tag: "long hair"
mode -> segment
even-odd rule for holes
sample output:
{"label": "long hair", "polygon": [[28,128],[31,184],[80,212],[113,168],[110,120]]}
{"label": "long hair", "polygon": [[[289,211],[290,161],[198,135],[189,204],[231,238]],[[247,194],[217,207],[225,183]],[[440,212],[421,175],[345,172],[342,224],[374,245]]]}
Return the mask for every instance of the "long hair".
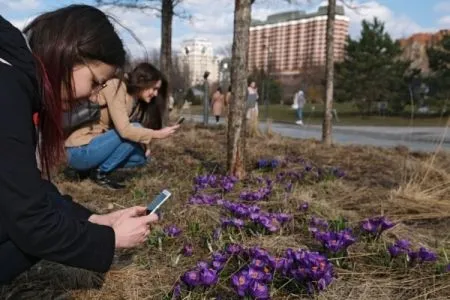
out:
{"label": "long hair", "polygon": [[147,103],[138,99],[138,103],[134,115],[135,119],[146,128],[154,129],[156,130],[162,128],[164,114],[166,111],[168,96],[168,82],[164,75],[156,67],[149,63],[140,63],[129,73],[125,81],[127,88],[127,93],[137,98],[143,90],[153,87],[158,81],[161,81],[161,86],[156,97],[149,103]]}
{"label": "long hair", "polygon": [[102,11],[91,6],[83,5],[72,5],[54,11],[42,14],[32,21],[24,30],[35,58],[38,72],[38,77],[41,83],[42,106],[39,115],[39,128],[41,132],[41,139],[39,152],[43,170],[49,171],[60,162],[64,154],[64,133],[62,127],[63,101],[70,106],[74,104],[74,88],[72,84],[72,73],[75,66],[86,62],[99,61],[122,69],[125,62],[125,50],[122,42],[108,18]]}

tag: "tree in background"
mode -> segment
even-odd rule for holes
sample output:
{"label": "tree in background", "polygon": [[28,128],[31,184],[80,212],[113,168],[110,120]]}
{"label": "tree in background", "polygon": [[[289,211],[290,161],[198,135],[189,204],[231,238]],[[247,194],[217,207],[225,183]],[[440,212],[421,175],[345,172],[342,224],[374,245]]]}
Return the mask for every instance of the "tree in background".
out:
{"label": "tree in background", "polygon": [[172,83],[171,79],[172,61],[172,31],[173,17],[176,15],[182,17],[187,17],[183,12],[176,13],[175,8],[184,0],[96,0],[97,4],[102,5],[110,5],[129,9],[146,10],[148,9],[156,11],[161,15],[161,35],[160,58],[160,69],[166,76],[170,84]]}
{"label": "tree in background", "polygon": [[371,115],[373,106],[376,101],[388,101],[392,107],[394,101],[402,101],[403,94],[408,91],[407,85],[404,77],[408,70],[409,62],[400,60],[399,57],[402,52],[401,48],[398,42],[393,41],[389,34],[385,30],[384,24],[376,18],[371,22],[364,20],[362,24],[361,36],[359,40],[355,40],[349,37],[346,49],[347,54],[343,62],[336,64],[336,97],[342,101],[351,101],[355,103],[362,114]]}
{"label": "tree in background", "polygon": [[430,77],[428,81],[428,85],[430,86],[430,94],[434,99],[437,106],[439,106],[442,112],[446,112],[445,111],[450,103],[450,35],[446,35],[441,41],[437,47],[429,48],[427,52],[429,59],[430,68],[432,72]]}
{"label": "tree in background", "polygon": [[245,126],[245,116],[247,89],[247,80],[248,74],[247,67],[249,36],[249,32],[251,21],[251,7],[254,0],[235,0],[234,19],[234,29],[232,51],[231,74],[232,100],[230,104],[228,124],[227,140],[228,144],[227,151],[227,168],[229,173],[239,178],[243,178],[246,174],[245,169],[245,137],[246,133]]}
{"label": "tree in background", "polygon": [[326,81],[326,90],[325,105],[323,122],[322,129],[322,139],[323,143],[327,145],[331,145],[332,141],[332,114],[334,91],[334,30],[335,26],[336,4],[336,0],[328,0],[326,34],[326,73],[325,77]]}

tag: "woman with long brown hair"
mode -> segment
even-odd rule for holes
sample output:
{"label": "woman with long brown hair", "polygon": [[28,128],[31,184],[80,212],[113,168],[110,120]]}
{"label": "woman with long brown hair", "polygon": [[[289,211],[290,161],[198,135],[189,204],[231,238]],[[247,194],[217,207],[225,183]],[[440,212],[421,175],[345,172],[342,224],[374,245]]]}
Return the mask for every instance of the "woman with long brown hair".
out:
{"label": "woman with long brown hair", "polygon": [[100,119],[93,123],[87,124],[70,135],[65,143],[69,166],[74,169],[80,171],[92,170],[91,179],[103,186],[114,189],[123,188],[121,184],[106,176],[120,167],[135,167],[144,165],[149,157],[149,145],[152,138],[160,139],[169,137],[178,129],[179,125],[163,128],[162,126],[163,116],[166,110],[168,94],[167,89],[167,81],[161,72],[150,63],[140,63],[130,72],[124,82],[118,79],[112,79],[106,82],[107,86],[93,100],[102,107]]}
{"label": "woman with long brown hair", "polygon": [[[150,232],[149,224],[157,220],[155,214],[145,215],[146,207],[134,207],[103,215],[97,215],[71,200],[70,196],[62,196],[54,185],[43,178],[36,159],[36,145],[40,145],[40,164],[48,177],[64,157],[64,135],[62,117],[64,109],[73,105],[80,99],[97,94],[125,63],[125,52],[122,42],[105,13],[93,7],[84,5],[74,5],[43,14],[35,19],[25,28],[26,40],[21,32],[0,16],[0,284],[8,282],[37,262],[42,259],[104,273],[110,268],[116,248],[131,248],[143,243]],[[33,118],[33,113],[39,113],[39,126],[40,136],[36,134]]]}

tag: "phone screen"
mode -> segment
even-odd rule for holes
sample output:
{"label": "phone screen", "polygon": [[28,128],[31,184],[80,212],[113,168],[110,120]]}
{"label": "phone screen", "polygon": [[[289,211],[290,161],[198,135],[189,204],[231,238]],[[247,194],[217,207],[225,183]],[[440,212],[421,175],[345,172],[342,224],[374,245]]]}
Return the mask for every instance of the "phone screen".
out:
{"label": "phone screen", "polygon": [[184,122],[185,118],[184,117],[180,117],[177,122],[178,125]]}
{"label": "phone screen", "polygon": [[156,212],[159,208],[171,195],[170,191],[164,190],[161,193],[156,196],[153,200],[147,207],[148,214],[149,213],[156,213]]}

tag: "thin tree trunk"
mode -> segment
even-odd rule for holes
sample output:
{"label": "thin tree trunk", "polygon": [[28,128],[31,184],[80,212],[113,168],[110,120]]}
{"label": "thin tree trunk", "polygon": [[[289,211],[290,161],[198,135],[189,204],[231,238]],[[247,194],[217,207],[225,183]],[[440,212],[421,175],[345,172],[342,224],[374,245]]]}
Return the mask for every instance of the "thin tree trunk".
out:
{"label": "thin tree trunk", "polygon": [[232,98],[230,105],[227,140],[227,165],[229,174],[241,178],[245,177],[245,146],[246,122],[245,118],[246,108],[247,86],[247,80],[248,72],[247,68],[248,52],[249,32],[251,20],[251,10],[252,0],[235,0],[234,25],[234,33],[232,51],[231,74]]}
{"label": "thin tree trunk", "polygon": [[[172,60],[172,26],[174,11],[173,0],[162,0],[161,17],[161,33],[160,68],[162,73],[166,76],[169,86],[169,94],[171,94]],[[164,125],[167,125],[169,112],[168,109],[168,104],[166,110],[163,117],[163,121]]]}
{"label": "thin tree trunk", "polygon": [[161,40],[160,63],[161,71],[165,74],[169,82],[171,77],[172,55],[172,26],[174,10],[173,4],[173,0],[162,0],[161,23]]}
{"label": "thin tree trunk", "polygon": [[332,119],[333,99],[334,77],[334,36],[333,38],[335,23],[336,0],[328,0],[327,26],[326,29],[326,101],[325,106],[323,123],[322,130],[322,139],[323,143],[327,145],[331,145],[332,141]]}

